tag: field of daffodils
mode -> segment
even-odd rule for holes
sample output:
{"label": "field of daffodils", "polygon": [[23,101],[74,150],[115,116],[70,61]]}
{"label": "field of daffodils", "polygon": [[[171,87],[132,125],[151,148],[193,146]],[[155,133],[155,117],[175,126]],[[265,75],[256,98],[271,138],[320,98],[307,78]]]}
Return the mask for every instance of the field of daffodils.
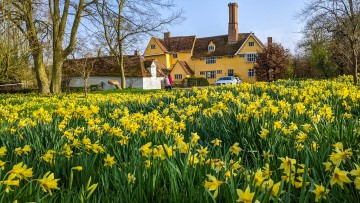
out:
{"label": "field of daffodils", "polygon": [[273,83],[244,84],[233,86],[210,87],[202,89],[163,91],[144,93],[95,93],[86,98],[81,94],[67,94],[52,96],[24,95],[0,95],[0,202],[227,202],[358,202],[360,198],[360,86],[354,86],[350,77],[344,76],[333,80],[280,81]]}

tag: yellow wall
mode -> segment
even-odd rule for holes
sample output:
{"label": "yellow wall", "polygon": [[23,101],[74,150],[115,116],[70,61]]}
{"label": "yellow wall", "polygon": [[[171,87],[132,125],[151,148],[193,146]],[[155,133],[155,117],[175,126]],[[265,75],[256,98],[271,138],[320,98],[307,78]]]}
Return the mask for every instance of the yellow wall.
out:
{"label": "yellow wall", "polygon": [[[164,54],[164,51],[166,50],[162,50],[159,45],[154,38],[151,38],[151,39],[148,44],[144,52],[144,56],[155,55]],[[151,45],[155,45],[155,49],[151,49]]]}
{"label": "yellow wall", "polygon": [[173,55],[171,55],[171,63],[172,65],[176,64],[177,61],[187,61],[185,62],[191,61],[191,53],[189,52],[177,52],[177,58],[173,58]]}
{"label": "yellow wall", "polygon": [[162,63],[163,65],[167,67],[167,69],[171,69],[172,66],[170,62],[171,58],[170,59],[170,54],[165,54],[161,55],[157,55],[149,56],[145,56],[145,59],[148,60],[153,60],[153,59],[157,60],[157,61]]}
{"label": "yellow wall", "polygon": [[[170,75],[172,76],[173,80],[173,82],[177,83],[181,82],[185,77],[186,79],[187,74],[184,70],[179,63],[176,63],[171,71]],[[175,74],[182,74],[182,79],[180,80],[176,80],[175,78]]]}
{"label": "yellow wall", "polygon": [[253,68],[254,64],[254,63],[245,62],[245,58],[241,58],[237,56],[233,58],[229,58],[226,56],[221,59],[216,59],[216,63],[214,64],[206,64],[206,60],[200,61],[202,60],[198,59],[193,60],[195,65],[191,67],[195,67],[195,75],[198,77],[206,77],[206,75],[200,75],[200,71],[215,71],[222,70],[222,71],[221,75],[216,73],[216,78],[208,78],[209,83],[212,84],[219,78],[224,76],[228,76],[228,72],[229,68],[234,70],[234,74],[239,76],[239,77],[242,81],[251,83],[255,82],[255,78],[253,77],[248,77],[248,69],[249,69]]}

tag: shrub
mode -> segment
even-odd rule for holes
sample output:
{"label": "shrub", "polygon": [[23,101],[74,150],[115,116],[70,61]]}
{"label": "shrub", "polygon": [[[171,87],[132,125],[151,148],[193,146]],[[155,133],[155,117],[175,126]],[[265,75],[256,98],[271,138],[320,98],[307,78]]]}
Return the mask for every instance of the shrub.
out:
{"label": "shrub", "polygon": [[186,78],[182,81],[188,85],[185,85],[189,87],[196,86],[208,86],[209,84],[208,80],[206,78],[200,77],[199,78],[195,77],[190,77],[192,78]]}

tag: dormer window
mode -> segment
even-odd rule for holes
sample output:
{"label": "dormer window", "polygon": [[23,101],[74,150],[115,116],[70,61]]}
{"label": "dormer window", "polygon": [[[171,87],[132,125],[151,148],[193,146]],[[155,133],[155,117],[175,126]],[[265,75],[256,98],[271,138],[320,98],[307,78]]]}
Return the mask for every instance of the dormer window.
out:
{"label": "dormer window", "polygon": [[208,51],[211,52],[215,51],[215,46],[213,45],[209,45],[208,47]]}
{"label": "dormer window", "polygon": [[155,43],[154,45],[153,43],[151,46],[151,49],[155,49],[156,47]]}

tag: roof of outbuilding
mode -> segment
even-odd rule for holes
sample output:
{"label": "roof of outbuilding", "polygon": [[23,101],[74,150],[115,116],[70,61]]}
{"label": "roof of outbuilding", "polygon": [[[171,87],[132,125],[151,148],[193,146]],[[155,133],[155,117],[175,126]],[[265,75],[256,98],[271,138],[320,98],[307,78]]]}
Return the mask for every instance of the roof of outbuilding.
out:
{"label": "roof of outbuilding", "polygon": [[[65,61],[63,67],[63,74],[70,77],[77,77],[81,76],[81,71],[80,73],[81,66],[85,64],[93,66],[90,76],[121,76],[120,72],[118,67],[116,58],[113,56],[104,56],[102,57],[98,57],[75,59],[70,59]],[[147,61],[141,56],[137,55],[124,55],[124,69],[125,77],[151,77],[151,73],[145,68],[149,67],[154,61],[157,65],[157,76],[160,77],[165,76],[161,69],[162,67],[158,67],[159,63],[155,60],[151,60]]]}
{"label": "roof of outbuilding", "polygon": [[[187,63],[186,61],[177,61],[178,64],[179,62],[179,64],[186,73],[188,75],[192,75],[190,76],[194,75],[194,72]],[[174,67],[176,65],[175,63]]]}

